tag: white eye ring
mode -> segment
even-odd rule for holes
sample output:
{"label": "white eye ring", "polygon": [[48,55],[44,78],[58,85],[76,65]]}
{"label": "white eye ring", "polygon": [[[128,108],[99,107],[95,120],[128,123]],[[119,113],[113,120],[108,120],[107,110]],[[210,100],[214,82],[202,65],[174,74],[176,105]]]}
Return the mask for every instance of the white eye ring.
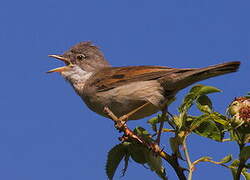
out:
{"label": "white eye ring", "polygon": [[78,56],[77,54],[77,59],[80,60],[82,60],[86,58],[86,55],[84,54],[79,54]]}

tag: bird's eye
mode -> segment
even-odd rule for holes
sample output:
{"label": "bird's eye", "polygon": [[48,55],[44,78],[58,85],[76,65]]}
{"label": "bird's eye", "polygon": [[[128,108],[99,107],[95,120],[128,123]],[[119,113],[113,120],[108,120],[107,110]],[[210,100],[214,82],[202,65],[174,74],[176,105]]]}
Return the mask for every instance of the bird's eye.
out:
{"label": "bird's eye", "polygon": [[86,58],[86,55],[84,54],[79,54],[78,56],[77,54],[77,59],[80,60],[82,60]]}

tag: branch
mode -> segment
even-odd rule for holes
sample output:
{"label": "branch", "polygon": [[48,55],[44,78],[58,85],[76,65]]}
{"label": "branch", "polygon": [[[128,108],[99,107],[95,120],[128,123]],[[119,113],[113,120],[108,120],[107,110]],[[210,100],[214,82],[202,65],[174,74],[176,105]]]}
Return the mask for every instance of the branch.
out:
{"label": "branch", "polygon": [[[229,169],[233,169],[232,168],[232,167],[226,165],[220,162],[215,161],[211,160],[208,156],[207,158],[202,158],[197,160],[192,163],[193,167],[194,166],[199,163],[202,162],[208,162],[218,165],[222,166]],[[240,180],[240,173],[241,175],[242,173],[242,171],[245,166],[245,163],[242,164],[244,164],[242,169],[240,171],[239,168],[240,168],[240,164],[237,170],[236,177],[235,175],[234,180]],[[240,172],[239,176],[238,174],[237,176],[238,171]],[[233,168],[234,169],[236,170],[236,168]]]}
{"label": "branch", "polygon": [[174,169],[179,179],[180,180],[186,180],[186,178],[184,174],[184,170],[186,170],[180,166],[178,162],[178,158],[175,156],[174,155],[172,156],[163,151],[158,144],[154,143],[150,143],[146,142],[141,138],[135,134],[134,133],[134,132],[127,127],[126,123],[119,120],[107,106],[106,108],[105,106],[104,111],[111,119],[115,124],[115,126],[120,132],[124,132],[124,135],[128,137],[137,141],[145,146],[151,150],[156,154],[157,154],[168,162]]}
{"label": "branch", "polygon": [[203,159],[199,159],[193,162],[193,164],[192,162],[193,166],[201,162],[208,162],[218,165],[231,169],[230,167],[220,162],[217,162],[212,160],[208,158],[201,158]]}
{"label": "branch", "polygon": [[[242,172],[242,170],[243,170],[245,166],[246,160],[244,160],[241,158],[239,158],[240,162],[239,163],[239,167],[238,165],[237,171],[235,176],[235,180],[240,180],[240,176]],[[240,151],[244,148],[245,144],[243,142],[242,144],[238,144],[239,146]]]}
{"label": "branch", "polygon": [[241,160],[237,169],[237,171],[235,176],[235,180],[240,180],[240,176],[242,172],[242,170],[243,170],[245,166],[245,162],[242,161]]}

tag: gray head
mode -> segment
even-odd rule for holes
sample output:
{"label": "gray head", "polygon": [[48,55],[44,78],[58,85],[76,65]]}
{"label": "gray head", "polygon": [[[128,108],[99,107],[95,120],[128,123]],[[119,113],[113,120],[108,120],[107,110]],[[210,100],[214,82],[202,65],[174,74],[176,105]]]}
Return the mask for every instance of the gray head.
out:
{"label": "gray head", "polygon": [[50,56],[65,62],[66,66],[50,70],[49,72],[60,72],[62,73],[66,71],[71,71],[76,67],[80,68],[81,69],[86,72],[95,72],[103,68],[108,67],[110,66],[108,62],[105,60],[104,56],[100,50],[90,42],[80,42],[72,47],[62,55],[48,55]]}
{"label": "gray head", "polygon": [[53,69],[49,71],[48,72],[48,73],[55,72],[60,72],[63,77],[72,85],[78,94],[80,94],[85,83],[90,77],[91,75],[99,70],[110,66],[108,62],[105,59],[101,51],[95,46],[90,43],[92,42],[81,42],[72,47],[62,55],[49,55],[49,56],[65,62],[65,66]]}

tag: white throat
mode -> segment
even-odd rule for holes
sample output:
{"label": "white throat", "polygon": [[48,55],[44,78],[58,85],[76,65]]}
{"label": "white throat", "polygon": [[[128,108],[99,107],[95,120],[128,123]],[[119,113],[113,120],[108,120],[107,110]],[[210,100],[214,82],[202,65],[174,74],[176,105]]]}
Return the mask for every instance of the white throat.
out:
{"label": "white throat", "polygon": [[61,73],[64,78],[68,81],[70,82],[70,83],[79,95],[80,95],[81,92],[83,88],[85,83],[93,73],[94,72],[87,72],[83,70],[78,66],[73,66],[71,70],[65,71],[64,71]]}

